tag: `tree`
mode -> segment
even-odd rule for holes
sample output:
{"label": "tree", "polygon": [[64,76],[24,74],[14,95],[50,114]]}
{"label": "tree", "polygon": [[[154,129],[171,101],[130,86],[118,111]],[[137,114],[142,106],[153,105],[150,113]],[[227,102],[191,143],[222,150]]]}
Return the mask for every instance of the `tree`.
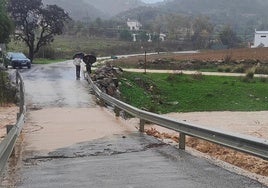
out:
{"label": "tree", "polygon": [[214,29],[212,24],[209,22],[209,18],[201,16],[202,17],[197,17],[194,21],[193,25],[193,29],[194,35],[193,33],[192,39],[194,46],[199,49],[203,48],[207,48],[209,46],[211,35]]}
{"label": "tree", "polygon": [[185,18],[179,15],[175,14],[170,14],[166,16],[166,20],[165,21],[167,24],[167,30],[169,34],[169,38],[172,39],[177,39],[181,37],[184,37],[185,33],[184,35],[183,29],[186,28],[185,23]]}
{"label": "tree", "polygon": [[24,41],[27,46],[29,51],[29,59],[33,60],[34,56],[39,50],[41,47],[53,42],[55,35],[59,35],[63,33],[64,23],[71,19],[66,12],[61,8],[56,5],[51,5],[43,6],[42,0],[9,0],[8,9],[15,24],[16,30],[15,35],[15,39]]}
{"label": "tree", "polygon": [[7,14],[6,9],[6,2],[4,0],[0,0],[0,43],[5,43],[9,41],[9,36],[12,31],[12,23]]}
{"label": "tree", "polygon": [[149,37],[146,32],[147,31],[140,31],[138,34],[138,41],[147,42],[148,41]]}
{"label": "tree", "polygon": [[232,48],[236,46],[237,46],[237,45],[240,41],[240,40],[237,36],[236,34],[230,26],[228,25],[229,26],[225,26],[222,30],[219,35],[219,37],[222,43],[223,44],[228,46],[228,48]]}
{"label": "tree", "polygon": [[128,30],[123,30],[121,31],[120,32],[120,38],[121,40],[130,41],[132,40],[132,35],[130,31]]}

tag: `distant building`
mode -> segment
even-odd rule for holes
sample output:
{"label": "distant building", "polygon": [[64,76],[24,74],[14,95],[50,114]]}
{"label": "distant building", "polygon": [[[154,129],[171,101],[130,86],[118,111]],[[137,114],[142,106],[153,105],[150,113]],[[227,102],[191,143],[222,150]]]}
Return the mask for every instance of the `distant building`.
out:
{"label": "distant building", "polygon": [[160,33],[159,38],[161,41],[165,41],[166,37],[167,37],[166,34]]}
{"label": "distant building", "polygon": [[254,42],[253,46],[251,46],[252,48],[263,47],[268,47],[268,31],[257,31],[255,30]]}
{"label": "distant building", "polygon": [[134,20],[128,19],[127,24],[127,25],[131,31],[132,30],[136,31],[140,30],[140,29],[142,26],[142,24],[136,20]]}

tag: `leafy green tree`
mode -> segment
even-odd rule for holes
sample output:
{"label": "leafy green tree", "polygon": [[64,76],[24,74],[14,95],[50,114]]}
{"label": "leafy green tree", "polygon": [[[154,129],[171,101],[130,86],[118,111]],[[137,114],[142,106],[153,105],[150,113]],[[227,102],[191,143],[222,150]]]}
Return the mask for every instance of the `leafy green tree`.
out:
{"label": "leafy green tree", "polygon": [[41,47],[53,42],[55,35],[59,35],[63,33],[64,25],[66,21],[70,20],[70,18],[66,12],[61,8],[56,5],[51,5],[43,6],[42,0],[9,0],[8,9],[15,24],[16,30],[15,35],[15,39],[24,41],[28,48],[29,52],[29,57],[32,61],[34,57]]}
{"label": "leafy green tree", "polygon": [[7,14],[6,9],[6,4],[5,0],[0,0],[0,43],[5,43],[9,41],[9,36],[12,31],[12,23]]}
{"label": "leafy green tree", "polygon": [[229,26],[225,26],[222,30],[219,35],[219,37],[222,43],[223,44],[228,46],[228,48],[232,48],[238,45],[241,40],[238,37],[231,27],[228,25]]}

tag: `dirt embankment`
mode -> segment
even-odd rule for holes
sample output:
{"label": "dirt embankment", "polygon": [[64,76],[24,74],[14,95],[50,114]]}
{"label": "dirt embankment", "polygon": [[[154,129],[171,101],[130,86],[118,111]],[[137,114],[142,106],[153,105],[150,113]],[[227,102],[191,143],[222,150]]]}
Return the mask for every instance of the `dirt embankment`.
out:
{"label": "dirt embankment", "polygon": [[15,125],[16,123],[16,118],[18,111],[19,110],[17,106],[13,105],[7,105],[4,107],[0,107],[0,141],[5,137],[6,133],[6,125]]}

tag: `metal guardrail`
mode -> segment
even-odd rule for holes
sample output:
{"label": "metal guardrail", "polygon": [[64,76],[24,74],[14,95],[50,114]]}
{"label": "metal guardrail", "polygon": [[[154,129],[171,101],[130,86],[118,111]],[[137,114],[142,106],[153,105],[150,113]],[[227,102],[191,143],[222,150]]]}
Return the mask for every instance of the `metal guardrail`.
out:
{"label": "metal guardrail", "polygon": [[17,139],[19,136],[21,131],[24,124],[26,110],[25,101],[25,94],[24,83],[22,78],[18,71],[16,73],[16,84],[19,90],[20,98],[19,112],[17,115],[17,121],[16,125],[12,126],[12,127],[8,133],[5,137],[0,144],[0,176],[4,171],[9,158],[11,155]]}
{"label": "metal guardrail", "polygon": [[109,104],[114,107],[116,115],[119,116],[119,109],[120,109],[140,119],[140,131],[144,132],[144,127],[145,121],[151,122],[163,127],[176,131],[180,133],[179,146],[180,149],[185,149],[185,137],[186,135],[194,137],[208,141],[240,151],[268,160],[268,140],[240,134],[236,134],[215,129],[210,129],[201,126],[188,123],[183,121],[179,121],[156,114],[139,109],[127,104],[112,97],[101,91],[93,82],[87,74],[86,78],[91,85],[97,97],[104,102]]}

